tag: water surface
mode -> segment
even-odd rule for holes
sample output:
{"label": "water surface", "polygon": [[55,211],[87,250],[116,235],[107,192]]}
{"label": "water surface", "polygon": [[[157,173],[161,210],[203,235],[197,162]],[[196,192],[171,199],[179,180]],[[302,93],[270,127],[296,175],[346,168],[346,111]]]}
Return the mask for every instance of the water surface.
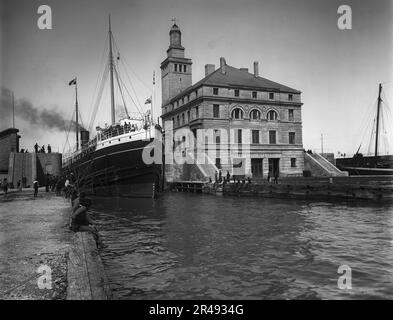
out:
{"label": "water surface", "polygon": [[[342,298],[353,299],[393,298],[393,206],[366,205],[362,203],[334,203],[273,199],[256,199],[181,193],[167,193],[160,200],[140,199],[115,199],[111,198],[95,199],[92,212],[98,222],[104,243],[108,246],[102,251],[103,261],[115,299],[338,299]],[[339,265],[349,265],[352,271],[352,290],[340,290],[337,285]]]}

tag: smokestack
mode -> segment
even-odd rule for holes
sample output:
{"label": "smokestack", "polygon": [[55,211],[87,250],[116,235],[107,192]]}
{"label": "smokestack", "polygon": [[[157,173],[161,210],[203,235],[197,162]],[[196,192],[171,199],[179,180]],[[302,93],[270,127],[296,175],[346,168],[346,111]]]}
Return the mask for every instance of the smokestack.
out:
{"label": "smokestack", "polygon": [[221,72],[222,74],[226,74],[226,62],[224,57],[221,57],[220,60],[220,64]]}
{"label": "smokestack", "polygon": [[257,77],[259,76],[259,64],[256,60],[254,63],[254,76]]}
{"label": "smokestack", "polygon": [[215,71],[215,65],[213,64],[206,64],[205,67],[205,76],[209,75],[210,74]]}
{"label": "smokestack", "polygon": [[86,148],[88,146],[89,138],[89,131],[85,130],[81,130],[80,132],[81,142],[82,149]]}

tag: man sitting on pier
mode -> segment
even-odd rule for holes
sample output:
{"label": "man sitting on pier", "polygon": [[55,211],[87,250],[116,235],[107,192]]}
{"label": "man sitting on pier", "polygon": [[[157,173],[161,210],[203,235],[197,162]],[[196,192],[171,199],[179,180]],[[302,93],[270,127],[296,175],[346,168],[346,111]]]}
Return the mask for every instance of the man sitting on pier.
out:
{"label": "man sitting on pier", "polygon": [[102,246],[101,240],[100,240],[97,228],[94,225],[95,222],[93,221],[87,211],[88,211],[91,205],[91,200],[80,195],[80,197],[76,199],[73,207],[73,211],[71,217],[71,229],[75,232],[79,232],[88,231],[92,233],[96,242],[98,246]]}

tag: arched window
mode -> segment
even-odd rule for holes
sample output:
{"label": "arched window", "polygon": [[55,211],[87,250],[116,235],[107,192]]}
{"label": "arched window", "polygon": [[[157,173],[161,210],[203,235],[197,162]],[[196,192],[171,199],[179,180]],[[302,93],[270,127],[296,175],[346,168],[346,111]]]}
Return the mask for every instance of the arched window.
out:
{"label": "arched window", "polygon": [[255,109],[253,109],[250,113],[250,118],[253,120],[260,120],[261,116],[261,114],[259,110]]}
{"label": "arched window", "polygon": [[243,119],[243,111],[239,108],[235,108],[232,112],[232,118],[235,119]]}
{"label": "arched window", "polygon": [[278,119],[278,116],[276,111],[272,110],[270,110],[267,114],[267,120],[274,121]]}

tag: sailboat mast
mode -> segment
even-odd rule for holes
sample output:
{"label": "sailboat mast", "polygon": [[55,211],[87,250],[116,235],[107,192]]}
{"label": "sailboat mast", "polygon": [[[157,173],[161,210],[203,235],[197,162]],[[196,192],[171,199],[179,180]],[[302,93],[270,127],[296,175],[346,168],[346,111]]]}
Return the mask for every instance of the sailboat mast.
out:
{"label": "sailboat mast", "polygon": [[77,85],[77,79],[75,82],[75,95],[76,99],[75,102],[76,122],[76,150],[79,150],[79,120],[78,116],[79,116],[78,106],[78,102]]}
{"label": "sailboat mast", "polygon": [[383,85],[379,84],[379,92],[378,97],[377,110],[376,127],[376,133],[375,150],[375,156],[378,156],[378,148],[379,130],[379,124],[380,112],[381,100],[382,102],[381,96],[382,86]]}
{"label": "sailboat mast", "polygon": [[109,14],[109,58],[110,76],[110,80],[111,100],[111,119],[112,125],[115,124],[115,106],[114,89],[113,70],[114,66],[113,61],[112,42],[111,20],[111,19]]}

